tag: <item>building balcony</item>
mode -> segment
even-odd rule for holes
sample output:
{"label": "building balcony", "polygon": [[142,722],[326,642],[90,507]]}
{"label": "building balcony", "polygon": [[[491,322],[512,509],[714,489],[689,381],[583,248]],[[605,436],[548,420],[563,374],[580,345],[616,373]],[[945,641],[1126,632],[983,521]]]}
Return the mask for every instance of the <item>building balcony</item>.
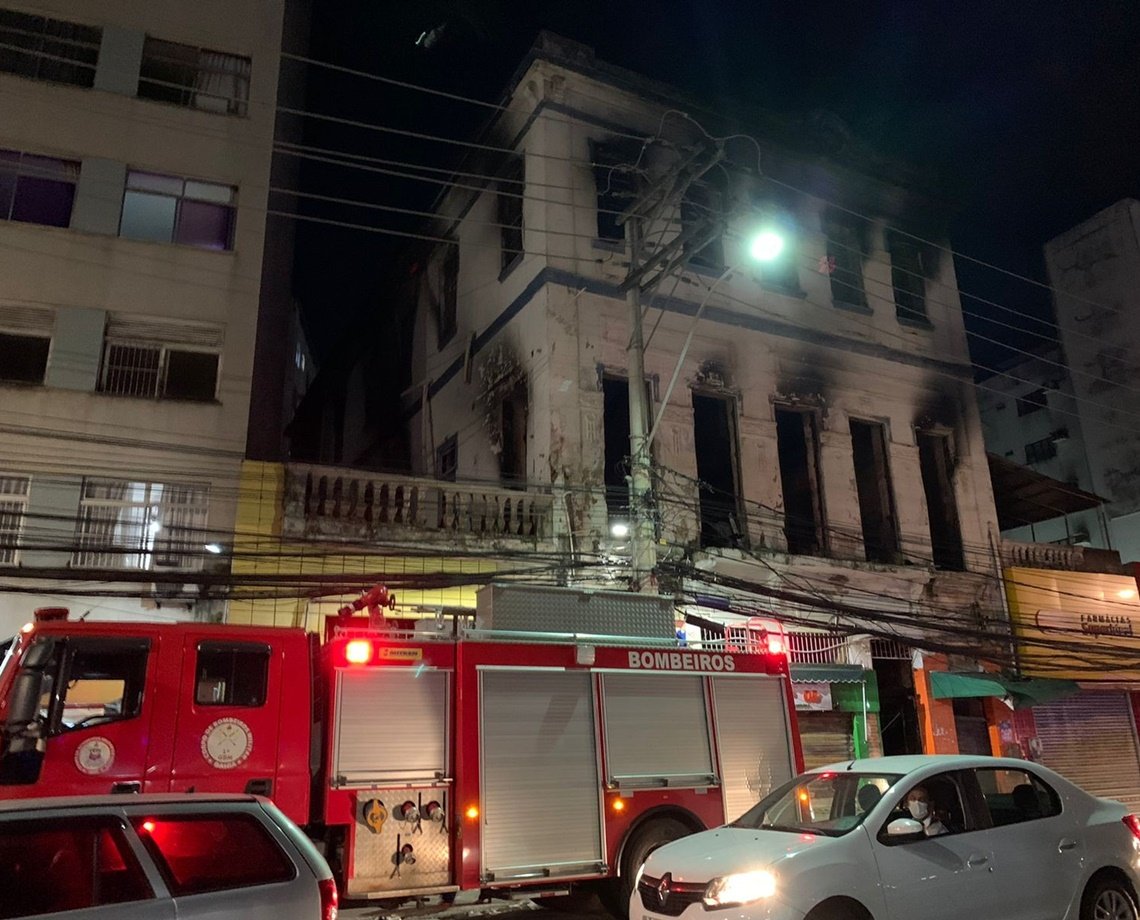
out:
{"label": "building balcony", "polygon": [[549,492],[511,489],[490,484],[441,481],[433,478],[398,475],[294,463],[286,465],[282,536],[312,540],[418,542],[457,544],[468,540],[483,545],[549,546],[553,539],[553,498]]}
{"label": "building balcony", "polygon": [[1003,568],[1019,567],[1071,571],[1127,574],[1116,551],[1064,544],[1024,542],[1002,539],[1000,551]]}

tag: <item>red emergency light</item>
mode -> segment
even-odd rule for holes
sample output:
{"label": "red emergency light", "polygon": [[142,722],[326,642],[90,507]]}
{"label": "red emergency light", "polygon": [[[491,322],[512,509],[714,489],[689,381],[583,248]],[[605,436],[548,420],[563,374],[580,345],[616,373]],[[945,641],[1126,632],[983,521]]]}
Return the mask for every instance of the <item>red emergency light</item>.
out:
{"label": "red emergency light", "polygon": [[348,664],[357,665],[366,665],[372,660],[374,652],[372,643],[366,639],[355,639],[347,642],[344,649],[345,660]]}

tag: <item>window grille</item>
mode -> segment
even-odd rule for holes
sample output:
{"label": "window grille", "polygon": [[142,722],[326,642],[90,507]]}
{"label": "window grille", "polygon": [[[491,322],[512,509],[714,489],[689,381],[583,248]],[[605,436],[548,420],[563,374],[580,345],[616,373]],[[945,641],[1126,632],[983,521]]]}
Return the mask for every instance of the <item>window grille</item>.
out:
{"label": "window grille", "polygon": [[138,482],[85,478],[80,506],[76,537],[77,548],[72,557],[72,566],[88,568],[133,569],[198,569],[201,565],[201,553],[208,516],[208,490],[206,486]]}
{"label": "window grille", "polygon": [[250,84],[251,63],[250,58],[148,37],[144,45],[138,89],[138,97],[223,114],[242,116],[247,115]]}
{"label": "window grille", "polygon": [[19,560],[19,545],[26,515],[30,481],[28,477],[10,476],[0,476],[0,565],[16,565]]}
{"label": "window grille", "polygon": [[99,383],[100,392],[123,396],[211,401],[216,397],[218,361],[220,357],[215,353],[186,350],[159,344],[108,339],[105,344],[102,371]]}

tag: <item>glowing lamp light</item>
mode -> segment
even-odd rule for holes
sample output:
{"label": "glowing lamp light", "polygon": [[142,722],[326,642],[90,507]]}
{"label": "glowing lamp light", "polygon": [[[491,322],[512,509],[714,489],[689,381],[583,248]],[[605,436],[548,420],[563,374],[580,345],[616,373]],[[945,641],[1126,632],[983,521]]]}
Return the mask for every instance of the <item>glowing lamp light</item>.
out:
{"label": "glowing lamp light", "polygon": [[1129,600],[1135,598],[1137,593],[1135,589],[1123,589],[1118,592],[1118,597],[1123,600]]}
{"label": "glowing lamp light", "polygon": [[372,644],[368,640],[359,639],[349,641],[345,647],[345,659],[350,664],[361,665],[366,664],[371,660],[373,653]]}
{"label": "glowing lamp light", "polygon": [[33,623],[29,622],[24,624],[21,628],[21,633],[26,634],[31,633],[35,628]]}
{"label": "glowing lamp light", "polygon": [[612,803],[612,808],[614,811],[619,813],[624,811],[626,806],[624,800],[620,798],[615,798]]}
{"label": "glowing lamp light", "polygon": [[469,805],[464,813],[466,818],[471,821],[478,820],[480,812],[476,805]]}
{"label": "glowing lamp light", "polygon": [[630,532],[630,529],[628,524],[624,522],[616,522],[611,525],[611,535],[617,538],[624,538],[628,536]]}
{"label": "glowing lamp light", "polygon": [[805,803],[809,801],[809,794],[805,791],[801,790],[798,796],[800,801]]}
{"label": "glowing lamp light", "polygon": [[749,243],[749,254],[755,260],[761,262],[770,262],[779,257],[784,250],[785,244],[784,238],[779,234],[770,230],[759,232]]}
{"label": "glowing lamp light", "polygon": [[769,633],[766,638],[767,650],[770,655],[783,655],[785,652],[785,645],[782,637],[777,634]]}
{"label": "glowing lamp light", "polygon": [[148,833],[153,833],[156,826],[154,821],[149,819],[142,822],[142,829]]}
{"label": "glowing lamp light", "polygon": [[208,543],[203,546],[207,552],[217,555],[222,553],[223,549],[221,545],[217,543]]}

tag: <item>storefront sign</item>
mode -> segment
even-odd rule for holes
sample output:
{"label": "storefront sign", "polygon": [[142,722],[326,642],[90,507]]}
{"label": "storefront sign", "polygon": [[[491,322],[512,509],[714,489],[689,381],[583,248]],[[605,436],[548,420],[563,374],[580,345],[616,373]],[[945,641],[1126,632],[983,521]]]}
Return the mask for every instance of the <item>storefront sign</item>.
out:
{"label": "storefront sign", "polygon": [[806,683],[794,682],[793,686],[796,710],[819,711],[832,710],[833,704],[830,683]]}
{"label": "storefront sign", "polygon": [[1103,679],[1109,671],[1113,679],[1124,681],[1140,681],[1140,667],[1121,671],[1121,665],[1129,659],[1140,661],[1140,601],[1135,580],[1127,576],[1015,568],[1004,571],[1011,619],[1018,641],[1018,652],[1022,673],[1029,676],[1086,680]]}

